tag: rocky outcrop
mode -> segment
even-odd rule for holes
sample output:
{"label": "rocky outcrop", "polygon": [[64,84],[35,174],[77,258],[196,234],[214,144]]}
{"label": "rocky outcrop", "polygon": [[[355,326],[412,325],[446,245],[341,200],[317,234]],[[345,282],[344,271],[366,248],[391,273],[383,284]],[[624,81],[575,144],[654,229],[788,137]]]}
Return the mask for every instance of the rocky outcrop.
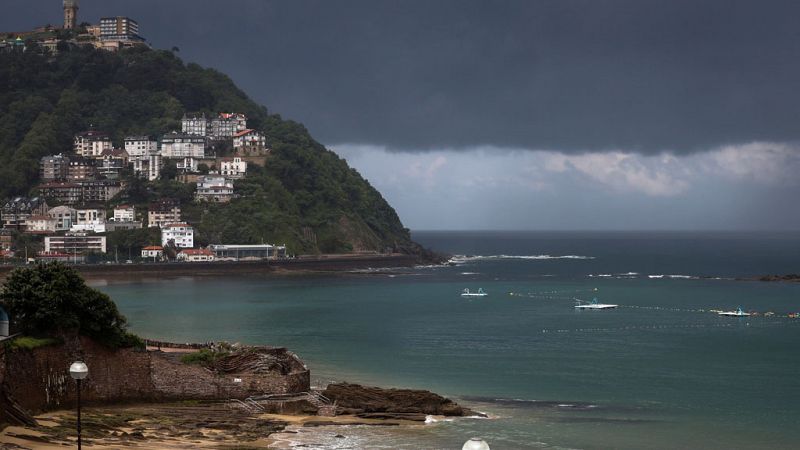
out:
{"label": "rocky outcrop", "polygon": [[475,415],[476,413],[459,405],[451,400],[431,392],[423,390],[399,389],[389,389],[346,383],[329,384],[322,394],[332,401],[336,402],[338,414],[354,414],[360,417],[370,418],[414,420],[424,420],[426,415],[461,416]]}

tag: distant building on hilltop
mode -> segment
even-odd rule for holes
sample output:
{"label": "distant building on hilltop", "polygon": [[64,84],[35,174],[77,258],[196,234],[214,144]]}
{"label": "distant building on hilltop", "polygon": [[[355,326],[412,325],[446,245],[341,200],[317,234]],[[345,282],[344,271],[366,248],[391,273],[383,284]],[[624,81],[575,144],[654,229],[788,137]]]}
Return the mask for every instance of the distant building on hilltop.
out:
{"label": "distant building on hilltop", "polygon": [[241,178],[245,176],[247,168],[247,162],[240,157],[230,157],[228,158],[223,158],[219,159],[219,171],[220,175],[230,178]]}
{"label": "distant building on hilltop", "polygon": [[198,179],[195,197],[197,200],[214,202],[219,203],[224,203],[228,202],[232,199],[234,191],[234,187],[232,182],[221,176],[203,176]]}
{"label": "distant building on hilltop", "polygon": [[63,0],[64,20],[64,29],[75,29],[77,22],[78,0]]}
{"label": "distant building on hilltop", "polygon": [[203,136],[207,136],[209,122],[204,113],[184,113],[182,120],[182,132],[186,134],[190,134]]}
{"label": "distant building on hilltop", "polygon": [[208,137],[215,140],[220,140],[231,139],[236,134],[247,129],[247,119],[245,115],[240,113],[220,113],[212,119],[207,118],[205,113],[185,113],[182,119],[182,132],[184,133]]}

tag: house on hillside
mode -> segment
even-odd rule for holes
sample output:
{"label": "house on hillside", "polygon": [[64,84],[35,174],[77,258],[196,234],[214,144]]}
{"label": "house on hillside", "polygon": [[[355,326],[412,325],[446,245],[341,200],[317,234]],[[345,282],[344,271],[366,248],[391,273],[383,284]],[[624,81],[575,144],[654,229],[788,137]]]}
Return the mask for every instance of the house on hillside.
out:
{"label": "house on hillside", "polygon": [[36,197],[32,198],[22,197],[17,197],[4,203],[0,209],[0,220],[4,229],[10,229],[25,230],[26,220],[32,216],[45,215],[49,208],[43,197]]}
{"label": "house on hillside", "polygon": [[52,233],[56,231],[56,220],[48,215],[33,215],[27,218],[25,222],[25,233],[40,234]]}
{"label": "house on hillside", "polygon": [[219,203],[224,203],[228,202],[232,199],[234,192],[233,182],[221,176],[203,176],[198,179],[195,198],[200,201],[207,201]]}
{"label": "house on hillside", "polygon": [[129,205],[119,205],[114,208],[113,215],[113,221],[118,222],[131,222],[135,221],[136,211],[135,206]]}
{"label": "house on hillside", "polygon": [[240,113],[219,113],[217,117],[211,120],[210,124],[211,128],[209,135],[213,140],[220,140],[231,139],[234,135],[246,129],[247,129],[247,119],[245,115]]}
{"label": "house on hillside", "polygon": [[173,223],[162,226],[161,231],[161,238],[162,246],[172,245],[178,248],[192,248],[194,244],[194,231],[193,227],[185,223]]}
{"label": "house on hillside", "polygon": [[58,155],[45,156],[40,159],[40,168],[39,173],[41,181],[62,181],[67,180],[70,158],[60,154]]}
{"label": "house on hillside", "polygon": [[96,179],[98,173],[95,160],[83,158],[71,158],[68,163],[67,172],[67,181],[74,182],[92,180]]}
{"label": "house on hillside", "polygon": [[158,142],[149,136],[127,136],[124,140],[124,148],[129,157],[130,161],[145,160],[151,152],[158,152]]}
{"label": "house on hillside", "polygon": [[56,222],[55,227],[55,231],[65,231],[71,229],[77,219],[77,210],[68,206],[58,206],[48,210],[47,215],[54,219]]}
{"label": "house on hillside", "polygon": [[178,253],[176,258],[178,261],[191,262],[209,262],[215,260],[214,254],[210,250],[204,249],[193,249],[191,248],[182,250]]}
{"label": "house on hillside", "polygon": [[106,210],[102,207],[80,207],[76,209],[76,219],[70,231],[75,232],[87,232],[102,233],[106,232]]}
{"label": "house on hillside", "polygon": [[232,157],[228,158],[219,158],[219,173],[224,177],[236,179],[243,178],[246,174],[247,166],[247,162],[243,161],[241,157]]}
{"label": "house on hillside", "polygon": [[161,142],[161,153],[163,158],[174,159],[179,159],[188,157],[199,158],[203,158],[205,154],[206,138],[202,136],[193,134],[186,134],[173,132],[163,135]]}
{"label": "house on hillside", "polygon": [[266,137],[261,133],[252,129],[246,129],[236,133],[233,137],[233,147],[236,154],[247,156],[261,156],[265,153],[266,147]]}
{"label": "house on hillside", "polygon": [[151,203],[148,208],[148,227],[162,227],[168,224],[181,222],[181,209],[179,203],[176,201],[168,199],[163,199],[158,202]]}
{"label": "house on hillside", "polygon": [[89,130],[75,135],[73,148],[77,155],[87,158],[99,158],[103,151],[112,148],[112,142],[108,133],[96,130]]}

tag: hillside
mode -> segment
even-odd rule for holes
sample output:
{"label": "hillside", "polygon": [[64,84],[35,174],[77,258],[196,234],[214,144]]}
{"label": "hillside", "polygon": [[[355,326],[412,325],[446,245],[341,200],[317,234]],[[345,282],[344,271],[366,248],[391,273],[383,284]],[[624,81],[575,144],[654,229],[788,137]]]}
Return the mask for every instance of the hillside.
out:
{"label": "hillside", "polygon": [[[180,119],[185,112],[206,112],[234,111],[246,114],[248,127],[265,132],[271,152],[264,167],[248,167],[247,177],[236,182],[235,191],[242,196],[226,204],[192,204],[192,186],[169,179],[147,182],[132,178],[122,180],[128,188],[107,206],[126,202],[144,206],[162,197],[179,198],[184,207],[184,216],[198,229],[197,244],[220,243],[286,243],[292,253],[328,253],[367,250],[383,251],[389,248],[414,253],[419,251],[393,209],[376,190],[342,159],[313,139],[302,124],[284,119],[252,101],[225,74],[193,64],[185,64],[171,52],[143,49],[132,49],[114,53],[90,49],[74,49],[51,57],[33,52],[0,53],[0,162],[0,199],[18,195],[35,195],[38,182],[38,163],[41,156],[72,153],[73,136],[91,126],[111,133],[115,146],[120,146],[125,135],[145,135],[158,136],[181,127]],[[146,245],[148,233],[140,232],[115,238]]]}

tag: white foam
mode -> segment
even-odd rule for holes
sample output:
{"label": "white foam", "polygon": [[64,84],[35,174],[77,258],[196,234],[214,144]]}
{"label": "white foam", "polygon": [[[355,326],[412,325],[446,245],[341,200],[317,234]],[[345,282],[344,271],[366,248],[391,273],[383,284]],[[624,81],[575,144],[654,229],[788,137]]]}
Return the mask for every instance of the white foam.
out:
{"label": "white foam", "polygon": [[472,261],[485,260],[501,260],[505,259],[530,260],[554,260],[563,259],[586,260],[596,259],[592,256],[574,255],[549,255],[545,254],[535,255],[508,255],[503,254],[499,255],[454,255],[448,262],[451,264],[461,264]]}

